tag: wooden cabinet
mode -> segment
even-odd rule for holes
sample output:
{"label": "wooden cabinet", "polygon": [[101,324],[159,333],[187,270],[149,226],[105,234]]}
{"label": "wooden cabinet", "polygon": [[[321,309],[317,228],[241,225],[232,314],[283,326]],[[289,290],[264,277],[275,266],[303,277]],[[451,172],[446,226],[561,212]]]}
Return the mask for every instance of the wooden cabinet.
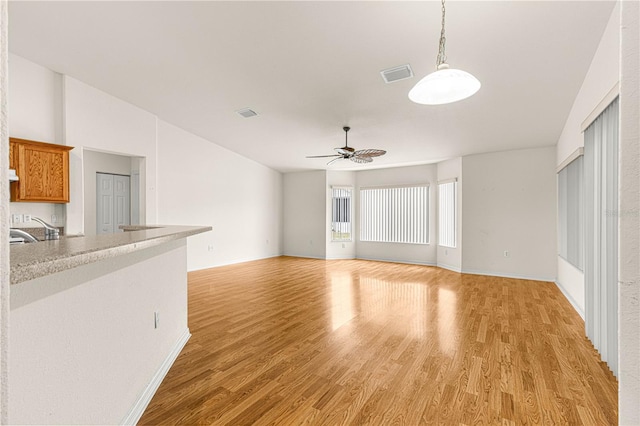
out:
{"label": "wooden cabinet", "polygon": [[65,203],[69,202],[69,152],[73,147],[65,146],[14,138],[10,138],[10,168],[15,169],[20,181],[11,183],[11,201],[18,202],[38,202]]}

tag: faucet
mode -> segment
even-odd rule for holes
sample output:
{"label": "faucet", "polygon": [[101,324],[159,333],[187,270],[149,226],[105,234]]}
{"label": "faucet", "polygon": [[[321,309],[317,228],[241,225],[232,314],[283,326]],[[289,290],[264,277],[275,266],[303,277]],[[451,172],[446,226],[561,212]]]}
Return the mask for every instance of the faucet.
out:
{"label": "faucet", "polygon": [[41,219],[36,217],[32,217],[31,219],[43,225],[45,229],[45,240],[58,240],[59,238],[59,229],[47,223]]}
{"label": "faucet", "polygon": [[10,237],[21,237],[25,239],[26,241],[31,242],[38,242],[39,240],[29,233],[20,229],[10,228]]}

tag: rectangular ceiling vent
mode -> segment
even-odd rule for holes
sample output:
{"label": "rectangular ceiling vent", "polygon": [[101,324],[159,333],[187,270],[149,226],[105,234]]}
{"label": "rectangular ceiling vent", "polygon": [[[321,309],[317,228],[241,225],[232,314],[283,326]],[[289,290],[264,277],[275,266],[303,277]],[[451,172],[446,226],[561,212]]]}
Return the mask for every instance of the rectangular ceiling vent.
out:
{"label": "rectangular ceiling vent", "polygon": [[384,70],[380,72],[385,83],[390,83],[402,80],[413,77],[413,73],[411,68],[409,64],[400,66]]}
{"label": "rectangular ceiling vent", "polygon": [[257,113],[249,108],[244,108],[246,109],[243,109],[236,111],[238,114],[245,118],[250,118],[258,115]]}

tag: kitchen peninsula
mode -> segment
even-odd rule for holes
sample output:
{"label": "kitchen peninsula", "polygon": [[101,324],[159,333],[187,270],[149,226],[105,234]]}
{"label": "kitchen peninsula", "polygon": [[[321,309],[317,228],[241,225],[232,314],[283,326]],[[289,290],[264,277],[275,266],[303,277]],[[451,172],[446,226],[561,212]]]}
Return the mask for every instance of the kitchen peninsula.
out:
{"label": "kitchen peninsula", "polygon": [[176,226],[128,227],[129,232],[83,237],[69,237],[58,240],[11,246],[11,285],[10,388],[9,421],[13,424],[135,424],[168,370],[190,337],[187,321],[187,237],[209,231],[212,227]]}

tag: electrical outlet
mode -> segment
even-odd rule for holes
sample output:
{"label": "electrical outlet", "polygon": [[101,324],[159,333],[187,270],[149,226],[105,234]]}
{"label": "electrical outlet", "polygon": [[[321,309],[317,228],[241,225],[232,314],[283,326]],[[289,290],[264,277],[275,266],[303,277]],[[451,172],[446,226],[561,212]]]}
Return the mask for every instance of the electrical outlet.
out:
{"label": "electrical outlet", "polygon": [[506,251],[505,249],[504,253],[504,257],[508,258],[510,256],[509,251]]}
{"label": "electrical outlet", "polygon": [[57,219],[58,221],[57,215],[53,214],[52,216],[51,214],[51,222],[53,223],[57,223]]}
{"label": "electrical outlet", "polygon": [[11,219],[12,223],[15,224],[20,223],[21,221],[21,215],[17,214],[12,214]]}
{"label": "electrical outlet", "polygon": [[156,311],[154,313],[154,329],[160,328],[159,327],[159,321],[160,321],[159,317],[159,313],[160,312]]}
{"label": "electrical outlet", "polygon": [[23,217],[23,221],[24,223],[28,223],[31,222],[31,215],[27,214],[24,214]]}
{"label": "electrical outlet", "polygon": [[215,249],[214,248],[213,244],[209,244],[207,248],[209,252],[211,252]]}

